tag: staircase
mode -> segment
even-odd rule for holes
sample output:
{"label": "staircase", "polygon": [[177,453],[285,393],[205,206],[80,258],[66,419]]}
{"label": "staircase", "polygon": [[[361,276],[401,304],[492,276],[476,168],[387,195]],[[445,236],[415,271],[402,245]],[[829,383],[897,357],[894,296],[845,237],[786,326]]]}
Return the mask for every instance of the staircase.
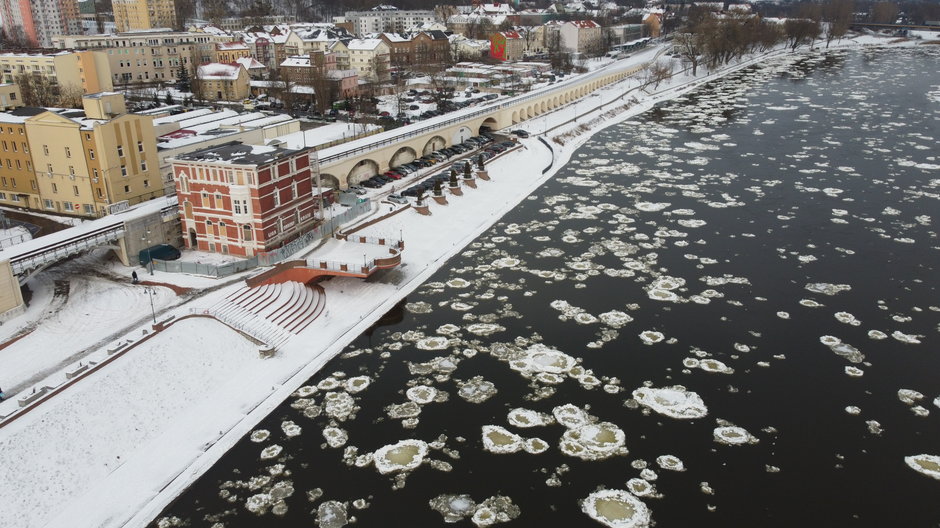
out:
{"label": "staircase", "polygon": [[326,300],[324,290],[318,286],[307,286],[299,282],[290,281],[282,283],[266,284],[255,287],[245,286],[214,305],[208,310],[211,315],[230,326],[239,330],[270,346],[278,347],[303,330],[323,312]]}

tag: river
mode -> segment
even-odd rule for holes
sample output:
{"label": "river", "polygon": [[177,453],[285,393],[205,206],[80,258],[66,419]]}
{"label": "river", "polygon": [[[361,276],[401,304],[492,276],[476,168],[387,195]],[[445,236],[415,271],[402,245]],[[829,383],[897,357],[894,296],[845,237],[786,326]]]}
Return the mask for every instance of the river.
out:
{"label": "river", "polygon": [[940,47],[914,49],[837,51],[787,59],[742,71],[594,135],[559,173],[446,265],[380,326],[363,335],[260,424],[160,516],[153,526],[341,526],[351,516],[359,527],[461,525],[590,526],[589,514],[666,526],[935,526],[940,520],[940,459],[916,455],[940,456],[940,297],[938,287],[940,196]]}

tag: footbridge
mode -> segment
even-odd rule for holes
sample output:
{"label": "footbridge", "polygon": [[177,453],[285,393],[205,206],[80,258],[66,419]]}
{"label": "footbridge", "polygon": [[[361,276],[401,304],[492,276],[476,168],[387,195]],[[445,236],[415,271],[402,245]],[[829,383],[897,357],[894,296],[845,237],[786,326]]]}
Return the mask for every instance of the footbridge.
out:
{"label": "footbridge", "polygon": [[496,131],[511,126],[576,101],[599,89],[622,80],[644,69],[656,58],[658,49],[653,48],[590,73],[581,75],[499,102],[495,102],[478,108],[466,109],[320,151],[319,160],[322,183],[338,188],[346,188],[374,175],[408,162],[438,149],[460,143],[478,134],[483,126]]}
{"label": "footbridge", "polygon": [[24,305],[19,286],[36,273],[72,256],[91,249],[105,247],[113,250],[124,265],[130,266],[137,263],[139,250],[162,243],[178,244],[179,234],[177,201],[175,197],[152,200],[121,212],[117,213],[13,246],[5,248],[0,252],[0,293],[0,317],[15,315],[16,309]]}

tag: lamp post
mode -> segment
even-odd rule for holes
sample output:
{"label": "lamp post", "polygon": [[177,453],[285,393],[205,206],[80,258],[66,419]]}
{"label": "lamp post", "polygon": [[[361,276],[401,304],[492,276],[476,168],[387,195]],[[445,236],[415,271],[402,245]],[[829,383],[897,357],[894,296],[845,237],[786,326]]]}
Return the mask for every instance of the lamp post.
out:
{"label": "lamp post", "polygon": [[153,324],[156,325],[157,323],[155,315],[155,310],[153,300],[153,296],[155,292],[153,288],[148,286],[144,290],[148,295],[150,299],[151,310],[152,312]]}
{"label": "lamp post", "polygon": [[142,243],[146,246],[147,262],[147,266],[151,275],[154,275],[153,264],[151,255],[150,240],[149,236],[150,234],[149,228],[146,232],[146,235],[141,237]]}

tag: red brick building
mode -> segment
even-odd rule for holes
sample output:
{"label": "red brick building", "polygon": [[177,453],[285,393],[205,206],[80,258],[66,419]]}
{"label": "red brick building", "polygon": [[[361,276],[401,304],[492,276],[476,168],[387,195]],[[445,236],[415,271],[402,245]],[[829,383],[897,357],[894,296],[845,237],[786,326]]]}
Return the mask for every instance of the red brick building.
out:
{"label": "red brick building", "polygon": [[313,227],[317,220],[318,201],[309,162],[312,148],[292,149],[269,146],[252,146],[234,142],[182,155],[172,160],[184,238],[187,248],[248,257],[280,247]]}

